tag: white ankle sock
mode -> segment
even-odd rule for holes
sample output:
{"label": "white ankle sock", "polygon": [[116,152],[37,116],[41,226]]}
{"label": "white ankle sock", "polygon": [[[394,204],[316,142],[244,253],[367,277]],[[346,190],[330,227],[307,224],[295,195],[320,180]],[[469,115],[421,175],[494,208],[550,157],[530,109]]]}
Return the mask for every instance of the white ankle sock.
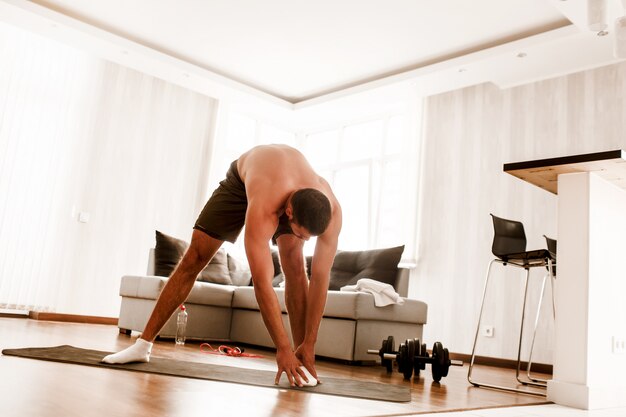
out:
{"label": "white ankle sock", "polygon": [[101,362],[113,364],[123,364],[131,362],[149,362],[152,345],[154,344],[143,339],[138,338],[135,344],[117,353],[109,355],[103,358]]}
{"label": "white ankle sock", "polygon": [[317,379],[310,374],[306,367],[302,366],[299,368],[301,368],[307,377],[309,381],[308,383],[303,379],[301,378],[303,386],[308,386],[313,387],[317,385]]}

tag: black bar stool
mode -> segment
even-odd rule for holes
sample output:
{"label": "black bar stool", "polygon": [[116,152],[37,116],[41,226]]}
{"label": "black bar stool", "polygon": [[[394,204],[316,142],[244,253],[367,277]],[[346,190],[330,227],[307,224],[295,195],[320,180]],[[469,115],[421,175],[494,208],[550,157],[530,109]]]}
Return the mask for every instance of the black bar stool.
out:
{"label": "black bar stool", "polygon": [[[475,354],[483,313],[492,264],[498,263],[504,266],[513,266],[525,270],[525,288],[523,300],[516,372],[516,379],[520,384],[545,388],[546,381],[534,379],[522,380],[520,376],[524,320],[526,309],[526,302],[528,291],[530,268],[540,267],[547,268],[549,275],[554,278],[556,257],[552,257],[549,250],[543,249],[526,251],[526,237],[522,223],[497,217],[491,214],[494,228],[494,237],[492,245],[492,252],[495,258],[489,262],[484,287],[478,322],[468,372],[468,381],[475,386],[492,388],[509,391],[535,395],[546,396],[545,391],[527,390],[480,382],[472,379],[472,374],[475,358]],[[545,288],[545,276],[543,292]]]}

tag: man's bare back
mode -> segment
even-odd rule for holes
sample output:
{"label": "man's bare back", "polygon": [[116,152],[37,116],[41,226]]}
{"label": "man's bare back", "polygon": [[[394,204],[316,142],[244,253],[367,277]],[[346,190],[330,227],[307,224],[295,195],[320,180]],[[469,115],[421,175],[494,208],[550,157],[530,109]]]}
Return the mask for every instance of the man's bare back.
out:
{"label": "man's bare back", "polygon": [[291,147],[284,145],[260,145],[241,155],[237,165],[240,176],[246,187],[248,202],[258,197],[263,199],[263,206],[270,212],[281,215],[284,210],[286,201],[295,190],[306,188],[313,188],[323,193],[330,201],[334,209],[339,205],[328,183],[315,172],[302,153]]}

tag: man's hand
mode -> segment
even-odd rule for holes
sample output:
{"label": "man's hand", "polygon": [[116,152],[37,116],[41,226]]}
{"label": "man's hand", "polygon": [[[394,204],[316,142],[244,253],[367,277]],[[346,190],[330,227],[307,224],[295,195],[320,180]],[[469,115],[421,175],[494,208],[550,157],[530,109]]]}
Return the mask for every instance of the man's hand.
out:
{"label": "man's hand", "polygon": [[276,360],[278,368],[275,380],[275,384],[278,385],[281,376],[283,372],[285,373],[291,386],[296,386],[302,387],[303,385],[302,380],[308,380],[304,372],[300,369],[301,363],[294,352],[290,349],[277,349]]}
{"label": "man's hand", "polygon": [[296,348],[295,355],[296,357],[301,363],[310,373],[316,379],[318,383],[321,383],[317,375],[315,367],[315,356],[314,345],[309,344],[305,342]]}

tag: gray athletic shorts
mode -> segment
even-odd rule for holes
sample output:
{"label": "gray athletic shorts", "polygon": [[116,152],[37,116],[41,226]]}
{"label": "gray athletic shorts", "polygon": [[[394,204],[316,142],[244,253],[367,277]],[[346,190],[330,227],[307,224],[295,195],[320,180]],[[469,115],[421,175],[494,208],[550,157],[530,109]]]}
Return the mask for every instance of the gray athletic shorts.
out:
{"label": "gray athletic shorts", "polygon": [[[216,239],[234,243],[238,237],[245,223],[245,219],[248,202],[244,184],[239,175],[237,168],[237,159],[231,163],[226,174],[226,178],[220,182],[218,187],[213,193],[204,207],[193,228],[203,232]],[[272,239],[273,243],[276,244],[276,238],[283,234],[293,234],[287,217],[284,213],[280,218],[278,227]]]}

